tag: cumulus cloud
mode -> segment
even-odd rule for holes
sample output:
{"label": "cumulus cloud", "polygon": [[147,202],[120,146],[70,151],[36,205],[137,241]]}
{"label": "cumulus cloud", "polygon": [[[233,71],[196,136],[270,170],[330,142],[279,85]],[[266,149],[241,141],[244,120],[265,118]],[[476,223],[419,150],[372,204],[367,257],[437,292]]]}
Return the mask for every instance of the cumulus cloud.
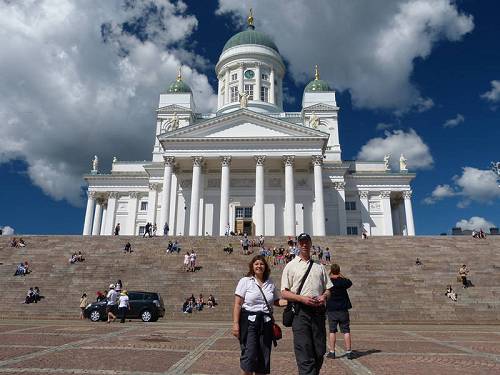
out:
{"label": "cumulus cloud", "polygon": [[390,123],[378,123],[376,126],[376,130],[379,131],[384,131],[389,129],[393,127],[394,125]]}
{"label": "cumulus cloud", "polygon": [[[205,61],[188,48],[186,40],[197,26],[197,19],[189,14],[185,3],[162,0],[116,0],[93,2],[91,7],[85,0],[0,1],[0,43],[2,50],[0,58],[0,132],[3,138],[0,144],[0,163],[15,159],[23,159],[28,164],[27,172],[33,183],[54,199],[65,199],[76,205],[80,203],[81,174],[90,171],[90,160],[95,153],[100,156],[102,170],[108,168],[114,155],[121,159],[140,160],[149,158],[154,140],[155,111],[159,95],[175,77],[178,66],[187,63],[201,68]],[[213,109],[216,98],[206,76],[191,67],[184,67],[183,78],[192,88],[199,111]]]}
{"label": "cumulus cloud", "polygon": [[462,229],[463,230],[478,230],[482,229],[487,232],[488,232],[490,228],[495,227],[495,226],[496,225],[482,217],[474,216],[469,219],[463,219],[459,221],[455,224],[455,226]]}
{"label": "cumulus cloud", "polygon": [[465,119],[463,115],[459,114],[457,114],[457,115],[455,118],[449,119],[443,124],[443,127],[446,128],[453,128],[464,122]]}
{"label": "cumulus cloud", "polygon": [[444,185],[439,185],[435,188],[430,197],[426,197],[423,202],[426,204],[433,204],[440,200],[457,195],[457,194],[450,185],[446,184]]}
{"label": "cumulus cloud", "polygon": [[491,90],[486,92],[481,95],[481,99],[482,98],[492,103],[499,103],[500,101],[500,81],[498,80],[492,80],[491,83]]}
{"label": "cumulus cloud", "polygon": [[355,106],[366,108],[382,108],[403,111],[413,108],[419,112],[433,107],[432,99],[423,97],[411,80],[415,64],[418,60],[427,58],[438,42],[459,41],[474,28],[473,17],[460,11],[454,0],[406,0],[364,1],[322,0],[307,2],[300,0],[291,0],[284,2],[271,2],[267,0],[219,0],[218,14],[230,14],[240,23],[246,18],[249,7],[253,7],[257,29],[262,30],[274,38],[282,54],[288,61],[291,75],[296,82],[304,83],[312,78],[314,64],[319,64],[322,78],[332,83],[336,89],[349,91]]}
{"label": "cumulus cloud", "polygon": [[386,131],[384,137],[379,137],[371,139],[362,147],[357,156],[357,159],[369,161],[383,161],[384,155],[391,154],[390,164],[393,170],[399,170],[399,158],[402,153],[408,161],[408,167],[410,170],[425,169],[431,168],[434,161],[429,148],[418,134],[412,128],[407,132],[400,130],[395,130],[391,132]]}
{"label": "cumulus cloud", "polygon": [[2,235],[13,235],[15,233],[14,228],[13,228],[9,226],[2,226],[4,227],[0,227],[1,231],[2,231]]}
{"label": "cumulus cloud", "polygon": [[471,167],[464,167],[461,175],[457,175],[453,177],[454,187],[447,184],[443,185],[439,185],[435,188],[430,197],[424,198],[424,203],[429,204],[433,204],[440,200],[456,196],[461,198],[457,205],[460,209],[468,206],[473,202],[484,203],[488,204],[500,198],[500,189],[498,185],[498,177],[496,173],[491,170],[483,170]]}

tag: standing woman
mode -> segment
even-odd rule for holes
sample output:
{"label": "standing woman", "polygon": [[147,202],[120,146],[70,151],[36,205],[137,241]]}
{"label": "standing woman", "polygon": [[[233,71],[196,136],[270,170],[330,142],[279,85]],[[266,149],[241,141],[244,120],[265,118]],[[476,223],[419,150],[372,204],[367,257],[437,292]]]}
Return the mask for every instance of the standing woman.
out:
{"label": "standing woman", "polygon": [[88,298],[86,293],[83,293],[83,294],[80,300],[80,304],[79,306],[81,311],[80,312],[80,319],[84,319],[84,311],[88,304]]}
{"label": "standing woman", "polygon": [[253,375],[270,374],[270,359],[273,336],[273,323],[268,306],[279,306],[279,300],[278,291],[273,281],[269,278],[270,268],[263,255],[256,255],[250,262],[247,276],[240,279],[235,292],[235,299],[233,311],[233,321],[232,334],[239,339],[241,350],[240,365],[243,375]]}

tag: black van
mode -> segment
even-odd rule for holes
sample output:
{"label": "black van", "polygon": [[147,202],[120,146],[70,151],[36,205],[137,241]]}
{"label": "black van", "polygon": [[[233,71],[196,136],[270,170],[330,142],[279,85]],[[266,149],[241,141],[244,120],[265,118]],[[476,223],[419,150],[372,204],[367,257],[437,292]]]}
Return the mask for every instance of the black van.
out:
{"label": "black van", "polygon": [[[128,291],[130,310],[127,311],[126,315],[126,319],[140,319],[145,322],[157,321],[161,317],[165,315],[164,303],[159,293],[139,291]],[[89,319],[94,322],[105,320],[107,320],[106,309],[106,300],[99,302],[93,302],[86,307],[84,311],[84,317]]]}

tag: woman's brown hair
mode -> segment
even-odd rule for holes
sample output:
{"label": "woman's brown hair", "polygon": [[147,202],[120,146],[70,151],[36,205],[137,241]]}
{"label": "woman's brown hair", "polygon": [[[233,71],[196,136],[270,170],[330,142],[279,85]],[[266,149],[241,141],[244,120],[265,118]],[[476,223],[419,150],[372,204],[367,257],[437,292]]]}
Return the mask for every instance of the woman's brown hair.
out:
{"label": "woman's brown hair", "polygon": [[268,279],[271,271],[269,266],[264,256],[260,255],[255,255],[252,259],[248,264],[249,270],[246,276],[249,277],[255,276],[255,274],[253,268],[253,264],[258,260],[262,261],[264,264],[265,268],[263,276],[265,282]]}

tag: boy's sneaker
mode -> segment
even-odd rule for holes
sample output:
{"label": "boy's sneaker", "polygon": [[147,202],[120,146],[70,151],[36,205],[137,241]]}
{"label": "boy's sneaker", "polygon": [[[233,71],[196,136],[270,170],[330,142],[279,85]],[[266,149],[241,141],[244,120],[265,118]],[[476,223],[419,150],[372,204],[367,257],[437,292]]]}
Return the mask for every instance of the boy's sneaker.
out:
{"label": "boy's sneaker", "polygon": [[336,355],[335,357],[335,352],[329,351],[326,356],[327,358],[331,359],[335,359]]}
{"label": "boy's sneaker", "polygon": [[352,351],[348,351],[347,353],[346,351],[345,357],[350,360],[354,359],[353,358],[353,354]]}

